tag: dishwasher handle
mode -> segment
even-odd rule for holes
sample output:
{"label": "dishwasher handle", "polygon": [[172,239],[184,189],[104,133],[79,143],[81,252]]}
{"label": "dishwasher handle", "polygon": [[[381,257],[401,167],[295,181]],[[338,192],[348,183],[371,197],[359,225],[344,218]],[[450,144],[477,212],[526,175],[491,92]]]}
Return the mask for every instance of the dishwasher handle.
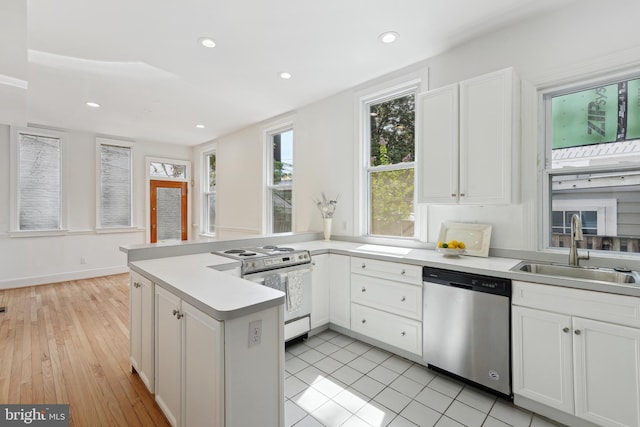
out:
{"label": "dishwasher handle", "polygon": [[464,289],[473,290],[473,286],[470,284],[461,283],[457,282],[449,282],[448,286]]}

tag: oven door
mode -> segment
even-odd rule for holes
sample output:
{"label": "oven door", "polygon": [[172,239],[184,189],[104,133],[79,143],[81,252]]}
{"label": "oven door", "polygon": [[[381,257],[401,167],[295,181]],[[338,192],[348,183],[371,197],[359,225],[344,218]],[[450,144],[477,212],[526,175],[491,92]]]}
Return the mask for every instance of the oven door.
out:
{"label": "oven door", "polygon": [[312,277],[310,264],[305,264],[245,275],[244,279],[249,280],[262,285],[271,287],[282,291],[286,293],[284,312],[284,316],[285,324],[299,318],[310,315],[312,302]]}

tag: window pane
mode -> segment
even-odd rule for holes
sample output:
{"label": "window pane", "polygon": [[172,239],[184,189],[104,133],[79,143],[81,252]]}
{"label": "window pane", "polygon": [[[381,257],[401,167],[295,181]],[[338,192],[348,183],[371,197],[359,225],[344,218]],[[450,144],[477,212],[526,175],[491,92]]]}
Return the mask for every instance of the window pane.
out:
{"label": "window pane", "polygon": [[371,217],[370,233],[374,235],[397,236],[414,237],[414,169],[402,169],[397,170],[370,173]]}
{"label": "window pane", "polygon": [[61,194],[60,153],[60,139],[21,134],[19,144],[19,230],[53,230],[61,228],[60,219]]}
{"label": "window pane", "polygon": [[184,165],[175,164],[160,162],[150,162],[150,177],[155,178],[167,178],[186,179],[186,166]]}
{"label": "window pane", "polygon": [[415,158],[415,141],[414,137],[415,125],[415,95],[411,94],[369,106],[370,124],[370,166],[388,165],[409,162],[413,162]]}
{"label": "window pane", "polygon": [[181,199],[181,188],[157,188],[157,197],[156,201],[157,215],[157,241],[174,240],[181,240],[181,233],[182,227],[181,216],[182,212]]}
{"label": "window pane", "polygon": [[283,190],[272,190],[272,213],[273,233],[277,233],[292,232],[292,191],[287,189]]}
{"label": "window pane", "polygon": [[[570,247],[570,219],[572,214],[577,214],[581,217],[584,240],[578,243],[578,247],[587,249],[640,253],[640,183],[640,169],[626,172],[605,172],[574,175],[551,176],[551,202],[554,207],[550,247]],[[564,228],[559,227],[557,214],[563,215],[565,222]]]}
{"label": "window pane", "polygon": [[215,234],[215,217],[216,219],[215,210],[215,192],[206,195],[206,205],[207,219],[206,232],[210,234]]}
{"label": "window pane", "polygon": [[216,184],[216,154],[208,154],[207,157],[207,167],[208,171],[207,176],[207,180],[208,186],[207,191],[211,191],[215,188]]}
{"label": "window pane", "polygon": [[293,130],[289,130],[284,132],[273,135],[273,184],[276,185],[291,182],[293,178]]}
{"label": "window pane", "polygon": [[101,145],[100,169],[100,181],[101,185],[100,204],[100,222],[102,227],[126,227],[131,226],[131,202],[132,198],[131,193],[131,149],[127,147],[121,147],[105,145]]}

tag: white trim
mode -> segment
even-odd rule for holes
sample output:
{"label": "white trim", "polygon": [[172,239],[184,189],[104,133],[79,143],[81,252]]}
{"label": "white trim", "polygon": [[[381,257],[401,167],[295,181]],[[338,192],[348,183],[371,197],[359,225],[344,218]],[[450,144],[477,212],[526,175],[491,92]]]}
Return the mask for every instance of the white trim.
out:
{"label": "white trim", "polygon": [[[29,234],[42,233],[41,235],[59,235],[65,233],[67,225],[68,203],[67,192],[65,188],[68,177],[66,175],[72,171],[66,171],[65,165],[66,141],[67,137],[66,133],[28,127],[18,127],[10,126],[10,175],[9,179],[10,191],[10,198],[9,231],[12,236]],[[59,139],[60,143],[60,210],[59,229],[51,230],[20,230],[19,225],[19,200],[20,196],[19,187],[19,174],[20,170],[19,153],[19,134],[27,134],[51,138]]]}
{"label": "white trim", "polygon": [[[296,204],[294,199],[295,191],[295,170],[297,151],[295,141],[295,116],[288,115],[265,124],[261,129],[263,141],[263,200],[262,207],[263,213],[262,215],[261,234],[274,234],[272,230],[273,226],[271,210],[272,206],[272,190],[277,189],[291,189],[292,193],[292,209],[291,232],[295,232],[296,222]],[[293,131],[293,170],[294,178],[292,184],[276,185],[272,185],[273,163],[271,147],[272,137],[276,134],[288,131],[289,130]]]}
{"label": "white trim", "polygon": [[[95,137],[96,180],[95,205],[95,225],[96,231],[101,230],[99,231],[127,229],[134,227],[134,203],[135,199],[134,194],[133,168],[134,150],[134,144],[130,142],[102,137]],[[102,227],[101,220],[101,202],[100,204],[102,190],[101,185],[101,146],[103,145],[113,146],[130,149],[130,161],[129,165],[130,183],[131,186],[130,191],[131,200],[130,201],[130,227]]]}
{"label": "white trim", "polygon": [[117,274],[128,273],[129,269],[126,265],[120,266],[107,267],[70,272],[66,272],[48,275],[44,275],[24,277],[18,279],[0,280],[0,290],[47,284],[73,280],[78,280]]}
{"label": "white trim", "polygon": [[160,181],[164,181],[185,182],[189,183],[187,193],[187,240],[189,240],[193,234],[191,228],[191,204],[193,189],[193,184],[191,166],[191,161],[175,159],[145,156],[145,217],[143,222],[146,232],[145,242],[150,242],[151,233],[150,226],[150,182],[152,179],[150,175],[150,166],[151,162],[162,162],[182,165],[186,166],[185,179],[163,179],[159,177],[154,177],[153,180]]}
{"label": "white trim", "polygon": [[[551,210],[550,203],[550,183],[551,175],[566,174],[567,170],[557,169],[551,169],[551,145],[546,142],[550,140],[550,109],[547,105],[551,95],[569,90],[579,90],[608,83],[636,78],[640,75],[640,48],[632,48],[595,59],[562,67],[546,74],[529,77],[530,91],[535,90],[535,97],[538,107],[537,126],[530,126],[537,130],[537,134],[531,137],[531,141],[537,139],[537,175],[538,198],[534,204],[535,214],[539,217],[540,228],[537,233],[537,251],[554,251],[550,245],[551,224],[550,217]],[[593,167],[588,169],[592,171],[607,169]],[[602,256],[607,256],[608,252],[602,251]],[[522,141],[526,145],[528,137]],[[526,116],[523,121],[527,120]]]}
{"label": "white trim", "polygon": [[[201,182],[199,195],[200,201],[200,217],[198,233],[201,235],[208,237],[216,237],[217,232],[211,233],[208,230],[210,225],[208,219],[208,195],[213,194],[209,191],[208,176],[208,172],[209,166],[206,159],[211,155],[216,155],[216,171],[218,158],[216,145],[215,144],[208,149],[200,151],[201,166],[200,177]],[[217,201],[216,199],[215,210],[215,217],[214,230],[217,230],[218,215]]]}
{"label": "white trim", "polygon": [[[428,89],[428,69],[424,68],[417,71],[391,79],[386,82],[380,83],[361,89],[355,93],[354,106],[355,121],[358,125],[355,147],[355,161],[354,170],[356,174],[354,178],[354,229],[360,236],[380,237],[405,240],[409,237],[391,236],[377,236],[369,235],[369,210],[370,204],[369,181],[369,170],[375,170],[369,167],[369,148],[365,145],[369,138],[369,122],[366,113],[369,105],[378,103],[413,93],[417,104],[417,96]],[[428,210],[418,208],[418,190],[416,169],[417,165],[415,161],[419,154],[418,134],[414,132],[415,158],[411,164],[414,170],[414,235],[410,238],[417,239],[421,236],[421,226],[423,222],[420,214]],[[405,164],[396,167],[389,167],[389,169],[407,169]],[[388,168],[380,168],[379,171],[385,170]],[[416,122],[418,117],[416,111]]]}

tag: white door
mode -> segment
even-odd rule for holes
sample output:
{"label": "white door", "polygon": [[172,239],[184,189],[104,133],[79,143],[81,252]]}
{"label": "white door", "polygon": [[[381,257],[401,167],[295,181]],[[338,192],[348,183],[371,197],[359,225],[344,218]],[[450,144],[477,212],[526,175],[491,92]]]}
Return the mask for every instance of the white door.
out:
{"label": "white door", "polygon": [[329,324],[329,254],[323,254],[312,256],[312,299],[311,322],[311,329]]}
{"label": "white door", "polygon": [[574,338],[576,405],[576,415],[602,426],[640,426],[640,330],[581,318],[574,318]]}
{"label": "white door", "polygon": [[330,322],[350,330],[350,256],[329,254],[329,270]]}
{"label": "white door", "polygon": [[224,426],[224,370],[224,324],[210,317],[194,307],[183,301],[182,306],[182,312],[184,316],[181,320],[183,327],[183,358],[182,397],[183,419],[182,426],[189,427],[197,427],[201,426],[220,427]]}
{"label": "white door", "polygon": [[181,319],[179,319],[180,311],[180,299],[171,293],[156,285],[155,290],[155,360],[156,374],[155,381],[156,401],[172,426],[177,426],[180,419],[181,391],[180,371],[181,365],[180,361],[181,353]]}
{"label": "white door", "polygon": [[459,131],[458,108],[458,85],[454,84],[418,95],[418,121],[417,125],[418,145],[419,203],[456,203],[458,199],[458,169]]}
{"label": "white door", "polygon": [[512,310],[513,358],[513,385],[514,393],[569,413],[574,413],[573,377],[571,317],[544,311],[514,306]]}

